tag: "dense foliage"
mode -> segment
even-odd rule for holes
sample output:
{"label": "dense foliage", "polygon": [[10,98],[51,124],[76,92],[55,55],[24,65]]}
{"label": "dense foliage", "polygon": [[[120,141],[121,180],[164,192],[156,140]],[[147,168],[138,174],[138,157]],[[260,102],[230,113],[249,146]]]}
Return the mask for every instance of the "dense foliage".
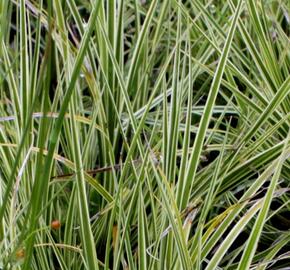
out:
{"label": "dense foliage", "polygon": [[290,9],[288,0],[225,0],[221,1],[187,0],[158,1],[130,0],[1,0],[0,5],[0,269],[186,269],[207,270],[286,269],[290,264],[290,128]]}

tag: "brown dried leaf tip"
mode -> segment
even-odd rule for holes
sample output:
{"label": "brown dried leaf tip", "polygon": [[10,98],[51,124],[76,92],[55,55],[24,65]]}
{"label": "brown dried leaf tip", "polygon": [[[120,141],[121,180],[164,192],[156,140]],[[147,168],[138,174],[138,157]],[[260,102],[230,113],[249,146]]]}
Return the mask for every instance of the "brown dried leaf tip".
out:
{"label": "brown dried leaf tip", "polygon": [[55,230],[58,230],[61,226],[61,224],[59,220],[53,220],[51,223],[51,228]]}
{"label": "brown dried leaf tip", "polygon": [[18,249],[15,254],[17,259],[21,259],[25,257],[25,252],[23,248],[19,249]]}

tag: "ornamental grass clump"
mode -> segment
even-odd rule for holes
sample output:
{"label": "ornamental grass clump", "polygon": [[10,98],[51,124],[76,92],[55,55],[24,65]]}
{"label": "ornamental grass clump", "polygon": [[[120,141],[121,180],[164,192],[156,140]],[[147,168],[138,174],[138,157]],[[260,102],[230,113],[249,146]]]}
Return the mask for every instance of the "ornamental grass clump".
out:
{"label": "ornamental grass clump", "polygon": [[290,246],[289,198],[290,194],[290,10],[288,1],[225,0],[221,1],[156,1],[94,1],[67,0],[63,1],[5,0],[0,2],[0,269],[46,269],[180,269],[209,270],[286,269],[290,264],[289,254]]}

